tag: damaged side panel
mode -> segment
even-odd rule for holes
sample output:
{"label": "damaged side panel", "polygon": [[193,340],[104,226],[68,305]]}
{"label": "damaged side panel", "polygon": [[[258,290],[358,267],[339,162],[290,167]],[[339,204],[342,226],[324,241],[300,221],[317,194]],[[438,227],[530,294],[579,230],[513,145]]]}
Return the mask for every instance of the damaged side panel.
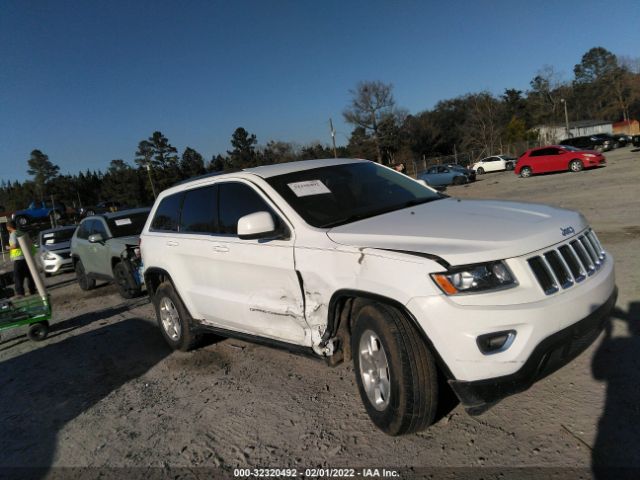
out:
{"label": "damaged side panel", "polygon": [[383,252],[374,249],[340,248],[296,248],[295,261],[304,295],[304,315],[309,328],[310,341],[316,353],[327,356],[332,354],[331,345],[324,345],[323,338],[328,325],[329,304],[334,292],[345,289],[361,291],[392,298],[404,304],[418,294],[427,290],[427,286],[420,281],[407,282],[406,278],[421,279],[426,285],[429,271],[443,268],[432,261],[395,252]]}

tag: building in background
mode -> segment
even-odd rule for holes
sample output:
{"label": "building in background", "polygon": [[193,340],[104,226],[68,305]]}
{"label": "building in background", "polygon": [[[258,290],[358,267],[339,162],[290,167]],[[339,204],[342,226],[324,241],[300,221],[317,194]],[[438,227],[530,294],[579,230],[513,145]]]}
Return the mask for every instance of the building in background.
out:
{"label": "building in background", "polygon": [[609,121],[597,120],[583,120],[581,121],[569,122],[569,136],[567,133],[565,124],[545,125],[539,125],[533,129],[538,131],[539,140],[541,145],[550,144],[555,144],[569,137],[576,137],[592,135],[600,133],[604,133],[613,134],[613,123]]}
{"label": "building in background", "polygon": [[618,134],[636,135],[640,134],[640,122],[637,120],[627,120],[623,121],[617,122],[613,124],[613,133]]}

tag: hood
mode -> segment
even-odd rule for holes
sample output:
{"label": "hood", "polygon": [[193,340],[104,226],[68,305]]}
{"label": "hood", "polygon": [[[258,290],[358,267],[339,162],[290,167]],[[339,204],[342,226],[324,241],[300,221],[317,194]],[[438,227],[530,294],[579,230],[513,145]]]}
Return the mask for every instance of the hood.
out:
{"label": "hood", "polygon": [[41,245],[41,249],[54,252],[69,250],[70,248],[70,244],[71,240],[70,239],[67,241],[54,244],[48,244],[50,245],[45,244]]}
{"label": "hood", "polygon": [[134,246],[138,246],[140,235],[131,235],[133,236],[116,237],[109,239],[110,244],[119,245],[125,246],[129,245]]}
{"label": "hood", "polygon": [[486,200],[466,200],[447,198],[425,204],[396,211],[333,228],[326,233],[336,243],[350,246],[414,252],[439,256],[451,265],[461,265],[510,258],[526,254],[560,242],[581,231],[588,225],[580,213],[544,205]]}

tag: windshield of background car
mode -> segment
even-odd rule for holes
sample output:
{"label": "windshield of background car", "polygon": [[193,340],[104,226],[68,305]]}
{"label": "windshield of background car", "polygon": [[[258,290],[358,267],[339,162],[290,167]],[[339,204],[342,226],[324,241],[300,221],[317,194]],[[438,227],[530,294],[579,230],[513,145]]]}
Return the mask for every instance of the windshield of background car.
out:
{"label": "windshield of background car", "polygon": [[444,196],[424,186],[405,175],[380,166],[372,162],[362,162],[311,169],[267,178],[267,182],[284,198],[306,222],[314,227],[327,228],[344,224],[407,207],[443,198]]}
{"label": "windshield of background car", "polygon": [[74,228],[67,228],[59,230],[47,232],[46,231],[41,233],[41,245],[51,245],[58,244],[70,241],[71,237],[72,237],[75,230],[75,226]]}
{"label": "windshield of background car", "polygon": [[141,233],[145,223],[149,214],[149,211],[144,211],[131,214],[124,214],[120,216],[109,218],[107,221],[110,231],[113,237],[122,237],[139,235]]}
{"label": "windshield of background car", "polygon": [[581,151],[580,149],[572,146],[567,146],[569,145],[561,147],[565,150],[570,151]]}

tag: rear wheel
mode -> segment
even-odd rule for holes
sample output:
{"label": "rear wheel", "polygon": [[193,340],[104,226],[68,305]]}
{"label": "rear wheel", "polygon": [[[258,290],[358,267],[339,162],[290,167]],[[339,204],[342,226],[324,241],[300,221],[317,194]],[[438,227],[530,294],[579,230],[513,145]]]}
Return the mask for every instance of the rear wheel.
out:
{"label": "rear wheel", "polygon": [[578,172],[583,171],[584,167],[583,163],[579,160],[572,160],[569,164],[569,169],[573,172]]}
{"label": "rear wheel", "polygon": [[477,170],[477,173],[481,175],[485,173],[485,170],[481,167],[480,166]]}
{"label": "rear wheel", "polygon": [[123,262],[118,262],[113,268],[114,277],[120,294],[123,298],[128,299],[133,298],[139,295],[141,291],[140,287],[132,276],[129,270]]}
{"label": "rear wheel", "polygon": [[163,336],[169,345],[175,350],[188,351],[197,347],[203,336],[194,331],[193,322],[182,302],[170,282],[164,281],[157,289],[153,299],[154,306],[156,311],[157,321]]}
{"label": "rear wheel", "polygon": [[31,325],[28,331],[27,335],[30,340],[35,341],[40,341],[44,340],[47,336],[49,331],[49,327],[48,322],[40,322]]}
{"label": "rear wheel", "polygon": [[522,167],[522,169],[520,171],[520,175],[522,178],[526,178],[531,176],[532,174],[533,173],[531,168],[529,167]]}
{"label": "rear wheel", "polygon": [[83,266],[82,261],[78,260],[75,266],[75,270],[79,286],[82,290],[87,291],[93,289],[95,286],[95,280],[88,277]]}
{"label": "rear wheel", "polygon": [[398,310],[385,305],[372,303],[362,307],[356,314],[351,338],[356,377],[361,397],[369,416],[375,425],[390,436],[419,431],[433,423],[436,414],[438,394],[437,371],[433,357],[417,330]]}
{"label": "rear wheel", "polygon": [[460,185],[465,183],[465,181],[464,177],[460,176],[457,176],[453,178],[452,183],[454,185]]}

